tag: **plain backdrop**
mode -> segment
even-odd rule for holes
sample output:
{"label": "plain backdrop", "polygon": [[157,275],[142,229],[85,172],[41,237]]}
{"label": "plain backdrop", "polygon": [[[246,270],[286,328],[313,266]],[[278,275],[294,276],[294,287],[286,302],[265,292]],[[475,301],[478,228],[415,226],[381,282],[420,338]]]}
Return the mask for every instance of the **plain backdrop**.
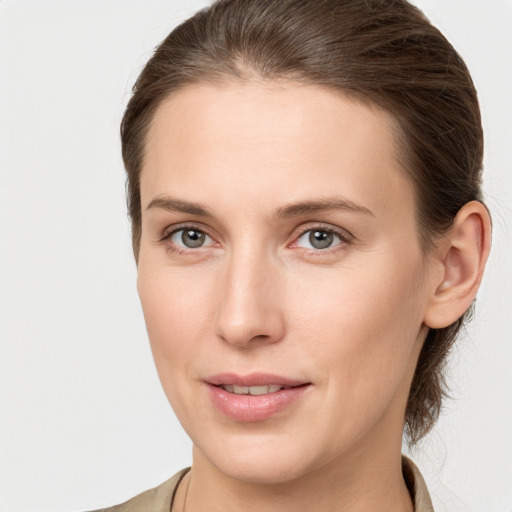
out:
{"label": "plain backdrop", "polygon": [[[124,198],[124,176],[117,128],[135,78],[156,46],[178,22],[207,3],[195,0],[0,0],[0,512],[71,512],[115,504],[157,484],[190,463],[190,441],[185,437],[161,390],[153,364],[135,286],[136,269],[132,258]],[[512,0],[416,0],[418,4],[461,53],[472,72],[479,93],[486,135],[485,190],[494,221],[494,246],[489,266],[477,303],[477,318],[458,344],[450,363],[452,396],[435,431],[413,454],[430,486],[437,512],[512,512],[512,294],[511,235],[508,227],[512,219],[511,127],[512,107]]]}

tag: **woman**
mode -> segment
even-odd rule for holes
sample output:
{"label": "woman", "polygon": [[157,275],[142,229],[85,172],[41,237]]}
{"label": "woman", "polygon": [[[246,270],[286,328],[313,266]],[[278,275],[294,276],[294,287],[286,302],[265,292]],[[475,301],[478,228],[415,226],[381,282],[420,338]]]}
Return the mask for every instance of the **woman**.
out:
{"label": "woman", "polygon": [[400,454],[403,431],[413,445],[430,430],[438,416],[444,391],[442,366],[476,294],[490,249],[490,218],[481,198],[482,132],[476,93],[465,65],[453,48],[419,11],[403,0],[342,1],[220,0],[176,28],[158,48],[137,81],[121,127],[139,291],[156,366],[165,393],[193,443],[193,465],[157,488],[111,510],[180,511],[278,510],[431,512],[432,504],[418,469]]}

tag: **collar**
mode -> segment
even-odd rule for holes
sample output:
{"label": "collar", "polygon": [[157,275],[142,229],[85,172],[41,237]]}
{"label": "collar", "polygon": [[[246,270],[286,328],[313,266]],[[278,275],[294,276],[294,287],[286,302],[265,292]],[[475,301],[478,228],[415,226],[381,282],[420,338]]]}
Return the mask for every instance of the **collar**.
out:
{"label": "collar", "polygon": [[412,498],[415,512],[434,512],[433,505],[425,482],[418,468],[410,459],[405,456],[402,456],[402,470],[403,476]]}

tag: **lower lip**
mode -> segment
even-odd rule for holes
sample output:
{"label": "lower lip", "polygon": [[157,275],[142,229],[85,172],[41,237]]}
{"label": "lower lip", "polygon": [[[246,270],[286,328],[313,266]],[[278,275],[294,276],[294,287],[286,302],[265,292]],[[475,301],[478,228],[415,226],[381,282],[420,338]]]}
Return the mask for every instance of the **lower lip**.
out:
{"label": "lower lip", "polygon": [[220,412],[234,420],[242,422],[254,422],[263,421],[268,419],[290,406],[300,398],[311,385],[306,385],[283,389],[279,391],[262,395],[242,395],[231,393],[219,386],[208,384],[211,398],[213,403]]}

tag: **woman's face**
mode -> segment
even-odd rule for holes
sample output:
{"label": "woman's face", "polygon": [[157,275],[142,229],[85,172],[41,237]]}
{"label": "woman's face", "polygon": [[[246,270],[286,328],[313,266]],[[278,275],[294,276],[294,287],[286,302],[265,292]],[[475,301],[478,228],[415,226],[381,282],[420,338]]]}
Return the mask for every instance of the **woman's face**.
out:
{"label": "woman's face", "polygon": [[406,401],[417,358],[426,333],[423,321],[429,298],[429,271],[419,245],[412,185],[397,161],[391,122],[384,112],[320,87],[271,82],[262,83],[189,86],[174,95],[158,109],[149,131],[141,183],[142,205],[142,235],[138,268],[138,287],[159,377],[175,412],[194,443],[194,465],[200,461],[232,477],[248,481],[283,482],[342,461],[359,460],[360,456],[399,450]]}

